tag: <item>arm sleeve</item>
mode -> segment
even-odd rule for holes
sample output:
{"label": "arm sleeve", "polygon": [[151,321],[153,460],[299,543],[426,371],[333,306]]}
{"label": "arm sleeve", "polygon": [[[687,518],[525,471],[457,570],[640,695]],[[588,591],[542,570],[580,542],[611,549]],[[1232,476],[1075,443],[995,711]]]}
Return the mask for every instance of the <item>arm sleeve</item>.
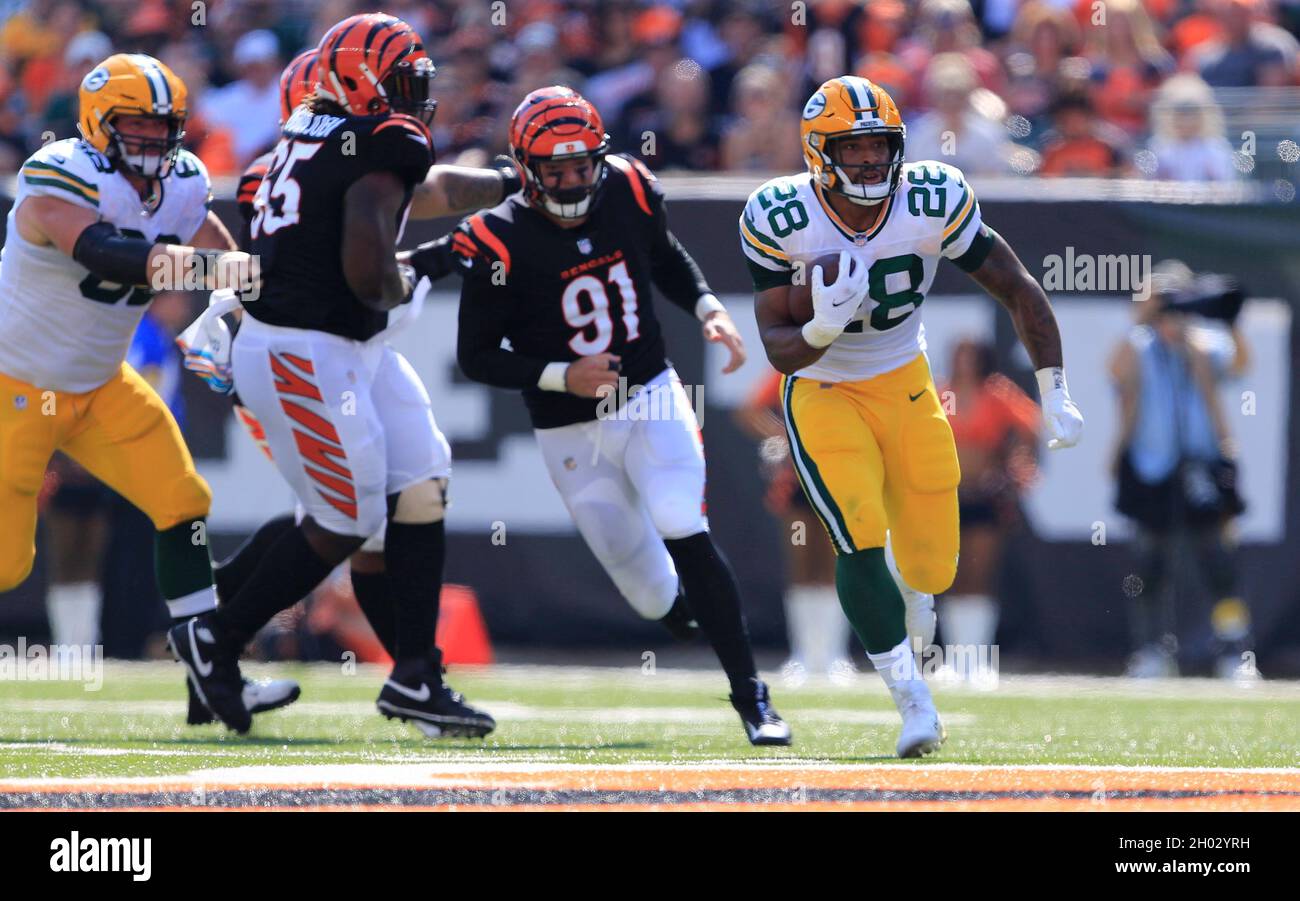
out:
{"label": "arm sleeve", "polygon": [[[508,332],[512,304],[507,286],[493,283],[491,262],[487,253],[465,237],[458,241],[453,239],[457,254],[468,267],[462,285],[458,317],[457,360],[464,374],[472,380],[500,388],[523,389],[537,387],[543,372],[550,361],[524,356],[501,346]],[[466,256],[471,246],[476,251],[473,256]],[[465,235],[464,231],[458,228],[457,235]]]}

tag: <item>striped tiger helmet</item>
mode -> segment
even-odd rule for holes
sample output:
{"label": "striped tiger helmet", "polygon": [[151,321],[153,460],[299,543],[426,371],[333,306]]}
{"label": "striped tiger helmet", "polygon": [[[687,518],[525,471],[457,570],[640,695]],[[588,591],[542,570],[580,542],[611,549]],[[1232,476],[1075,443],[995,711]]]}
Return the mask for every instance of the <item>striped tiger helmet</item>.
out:
{"label": "striped tiger helmet", "polygon": [[279,87],[281,110],[281,123],[287,121],[297,107],[301,104],[305,97],[315,89],[318,78],[318,48],[312,48],[296,56],[284,70],[280,78]]}
{"label": "striped tiger helmet", "polygon": [[[814,180],[828,190],[834,191],[861,205],[876,205],[894,193],[898,186],[903,163],[906,129],[896,104],[885,90],[860,76],[843,76],[823,83],[807,102],[802,113],[801,142],[806,165]],[[857,184],[849,177],[833,154],[835,139],[850,136],[883,135],[888,139],[890,155],[884,180],[877,184]],[[851,168],[872,169],[880,165],[870,164]]]}
{"label": "striped tiger helmet", "polygon": [[320,41],[317,68],[319,82],[316,89],[319,96],[336,104],[350,115],[378,115],[391,112],[409,114],[431,127],[438,102],[429,96],[436,70],[419,37],[409,24],[398,18],[382,13],[369,13],[351,16],[334,25]]}
{"label": "striped tiger helmet", "polygon": [[[148,55],[119,53],[107,58],[84,77],[79,88],[79,130],[84,140],[114,163],[137,175],[147,178],[163,178],[169,173],[181,146],[188,109],[187,89],[182,80],[160,61]],[[120,114],[165,119],[169,127],[166,139],[122,135],[113,120]]]}
{"label": "striped tiger helmet", "polygon": [[[525,97],[512,116],[510,127],[510,151],[524,176],[526,198],[559,218],[574,219],[586,216],[604,178],[603,159],[609,148],[609,137],[598,112],[592,104],[575,91],[562,85],[537,89]],[[547,189],[538,166],[542,162],[567,160],[588,157],[592,163],[592,173],[588,185],[567,188]]]}

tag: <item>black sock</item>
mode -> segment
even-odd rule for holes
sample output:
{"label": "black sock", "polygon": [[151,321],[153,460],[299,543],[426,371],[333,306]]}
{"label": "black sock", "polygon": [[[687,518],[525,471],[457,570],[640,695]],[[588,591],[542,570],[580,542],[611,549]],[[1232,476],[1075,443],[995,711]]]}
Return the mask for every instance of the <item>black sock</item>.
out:
{"label": "black sock", "polygon": [[397,523],[390,518],[385,535],[385,565],[391,602],[394,611],[396,660],[428,658],[434,649],[445,552],[445,525],[443,521],[421,524]]}
{"label": "black sock", "polygon": [[739,696],[752,694],[756,670],[741,608],[738,585],[729,564],[706,531],[681,539],[665,539],[664,543],[675,563],[689,606],[701,628],[713,647],[731,684],[733,694]]}
{"label": "black sock", "polygon": [[234,597],[251,576],[270,547],[289,530],[295,527],[294,515],[287,514],[272,519],[261,525],[240,547],[236,553],[215,568],[214,573],[218,596],[223,601]]}
{"label": "black sock", "polygon": [[316,553],[300,527],[295,527],[284,534],[269,547],[253,573],[233,597],[225,600],[212,615],[212,623],[225,639],[238,644],[241,648],[276,614],[292,606],[318,586],[335,567]]}
{"label": "black sock", "polygon": [[386,572],[361,572],[354,569],[350,572],[354,594],[362,611],[387,653],[396,659],[396,634],[395,612]]}

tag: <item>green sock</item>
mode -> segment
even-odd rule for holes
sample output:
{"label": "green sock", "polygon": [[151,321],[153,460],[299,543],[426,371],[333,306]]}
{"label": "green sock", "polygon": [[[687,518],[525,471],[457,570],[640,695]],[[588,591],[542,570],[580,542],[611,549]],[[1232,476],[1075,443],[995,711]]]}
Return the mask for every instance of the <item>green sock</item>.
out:
{"label": "green sock", "polygon": [[836,557],[836,586],[841,605],[852,627],[868,653],[875,654],[891,650],[906,639],[905,604],[886,564],[884,548],[870,548],[850,554],[841,554]]}
{"label": "green sock", "polygon": [[[193,615],[215,607],[214,579],[205,519],[192,520],[155,533],[155,567],[158,586],[174,617]],[[196,529],[195,524],[201,525],[202,529]]]}

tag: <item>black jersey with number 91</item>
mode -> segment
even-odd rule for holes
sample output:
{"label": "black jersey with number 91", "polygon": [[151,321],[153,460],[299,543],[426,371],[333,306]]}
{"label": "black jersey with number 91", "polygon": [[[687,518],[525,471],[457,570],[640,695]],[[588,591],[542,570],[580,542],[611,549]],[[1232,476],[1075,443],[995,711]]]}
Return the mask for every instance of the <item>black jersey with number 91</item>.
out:
{"label": "black jersey with number 91", "polygon": [[388,315],[364,306],[349,287],[343,269],[344,194],[357,180],[374,171],[392,172],[406,184],[409,193],[399,215],[399,235],[413,187],[423,181],[434,160],[427,130],[419,121],[404,115],[349,117],[315,114],[301,108],[286,123],[254,200],[254,214],[250,224],[251,252],[260,256],[263,282],[259,299],[245,307],[257,320],[273,325],[322,331],[357,340],[366,340],[386,328]]}
{"label": "black jersey with number 91", "polygon": [[668,229],[662,192],[656,179],[636,160],[613,155],[605,160],[605,181],[587,219],[575,228],[564,228],[516,195],[493,209],[464,219],[453,235],[452,248],[465,270],[459,317],[458,356],[463,369],[473,379],[500,387],[522,389],[534,427],[551,428],[596,418],[600,401],[537,386],[546,364],[606,353],[621,357],[621,375],[630,387],[646,383],[668,365],[660,326],[652,302],[652,285],[659,287],[667,299],[691,312],[708,287],[694,262]]}

